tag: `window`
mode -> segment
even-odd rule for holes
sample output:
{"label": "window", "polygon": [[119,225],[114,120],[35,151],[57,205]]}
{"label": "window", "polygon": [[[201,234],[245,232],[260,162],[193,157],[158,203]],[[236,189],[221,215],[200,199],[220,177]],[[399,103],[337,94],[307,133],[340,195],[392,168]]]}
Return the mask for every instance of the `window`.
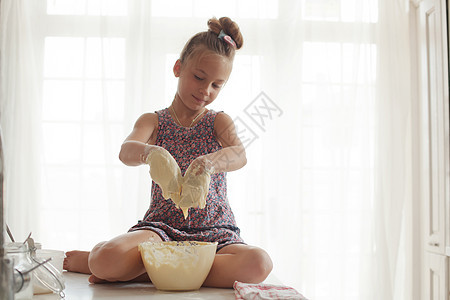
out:
{"label": "window", "polygon": [[152,16],[157,17],[166,17],[171,18],[182,17],[209,18],[212,16],[235,16],[239,18],[260,19],[276,19],[278,16],[278,0],[259,1],[255,0],[240,1],[234,0],[227,1],[213,0],[152,0]]}
{"label": "window", "polygon": [[50,15],[72,15],[109,16],[123,16],[127,15],[128,11],[128,7],[127,0],[79,0],[81,1],[73,0],[47,0],[47,7],[46,12]]}
{"label": "window", "polygon": [[[40,219],[42,239],[52,244],[73,247],[89,248],[99,241],[100,236],[91,230],[98,225],[99,220],[109,220],[111,215],[107,208],[118,201],[113,198],[122,195],[120,182],[124,181],[117,156],[117,152],[124,137],[123,127],[125,103],[126,40],[122,30],[110,31],[105,35],[96,35],[99,16],[113,16],[109,28],[119,28],[122,21],[121,16],[127,15],[127,1],[67,1],[48,0],[41,21],[54,26],[47,26],[47,31],[42,33],[43,54],[42,89],[42,124],[44,156],[42,169],[44,186],[41,205],[42,209]],[[101,236],[109,233],[115,229],[103,229]],[[65,224],[63,232],[55,230],[61,224]]]}
{"label": "window", "polygon": [[302,7],[303,26],[307,28],[301,48],[302,53],[301,68],[301,104],[299,114],[301,121],[298,137],[302,142],[300,187],[302,191],[298,226],[302,240],[296,266],[306,266],[302,269],[307,271],[301,275],[304,287],[313,287],[315,299],[328,299],[336,297],[344,299],[361,299],[363,292],[358,290],[361,257],[368,257],[372,254],[363,247],[364,228],[360,225],[366,213],[368,199],[372,199],[373,179],[368,170],[373,168],[373,158],[368,160],[368,153],[373,153],[374,125],[373,112],[375,108],[375,96],[377,48],[374,40],[367,39],[377,22],[377,1],[329,0],[304,0]]}

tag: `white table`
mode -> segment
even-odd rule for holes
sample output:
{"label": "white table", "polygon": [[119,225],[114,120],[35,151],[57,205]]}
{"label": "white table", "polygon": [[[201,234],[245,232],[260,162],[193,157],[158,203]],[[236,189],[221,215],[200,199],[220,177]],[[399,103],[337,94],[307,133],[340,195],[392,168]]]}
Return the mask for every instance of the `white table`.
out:
{"label": "white table", "polygon": [[[80,300],[103,299],[126,299],[132,300],[149,299],[153,296],[157,296],[157,299],[163,299],[167,300],[174,299],[200,299],[223,300],[230,300],[235,298],[233,289],[203,288],[195,291],[181,292],[175,292],[159,291],[150,283],[121,283],[99,284],[89,284],[87,275],[69,272],[64,272],[65,284],[65,288],[64,292],[66,296],[65,300]],[[32,300],[53,300],[60,299],[58,295],[54,294],[45,294],[41,295],[35,295]],[[280,284],[279,280],[273,274],[264,282],[275,284]]]}

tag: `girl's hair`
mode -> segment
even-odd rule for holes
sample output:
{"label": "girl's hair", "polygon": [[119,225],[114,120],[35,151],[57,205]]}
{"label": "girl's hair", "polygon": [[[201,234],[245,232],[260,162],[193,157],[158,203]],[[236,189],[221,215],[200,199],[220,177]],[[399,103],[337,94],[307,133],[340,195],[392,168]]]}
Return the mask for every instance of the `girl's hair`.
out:
{"label": "girl's hair", "polygon": [[[209,30],[207,31],[198,33],[191,38],[186,44],[181,52],[180,59],[181,63],[185,63],[189,59],[195,54],[201,50],[208,50],[228,58],[232,61],[236,50],[241,48],[243,44],[243,37],[237,24],[227,17],[223,17],[219,19],[214,18],[208,19],[208,23]],[[234,47],[222,39],[218,37],[221,31],[230,36],[234,41],[237,47]]]}

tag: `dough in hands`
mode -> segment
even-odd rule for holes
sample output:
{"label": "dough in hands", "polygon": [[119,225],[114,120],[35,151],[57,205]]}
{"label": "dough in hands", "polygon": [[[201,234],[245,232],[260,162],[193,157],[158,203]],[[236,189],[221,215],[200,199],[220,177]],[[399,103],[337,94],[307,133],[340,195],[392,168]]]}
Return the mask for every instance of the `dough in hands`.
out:
{"label": "dough in hands", "polygon": [[182,209],[185,219],[188,214],[188,209],[191,207],[198,207],[202,209],[206,206],[206,200],[209,189],[210,181],[210,174],[207,172],[202,172],[201,174],[195,175],[200,167],[199,165],[195,165],[191,164],[188,168],[183,178],[182,185],[181,201],[178,206]]}
{"label": "dough in hands", "polygon": [[171,199],[178,206],[180,202],[181,187],[182,181],[181,171],[177,163],[173,157],[168,151],[161,147],[159,147],[152,151],[151,151],[146,160],[146,161],[150,166],[150,174],[152,179],[159,185],[162,190],[162,194],[165,199]]}
{"label": "dough in hands", "polygon": [[185,220],[188,215],[188,209],[191,207],[198,207],[202,209],[206,206],[206,199],[209,191],[210,179],[210,173],[205,171],[200,174],[196,175],[200,165],[191,164],[186,171],[184,177],[181,176],[181,171],[177,163],[171,154],[161,146],[150,152],[146,160],[150,167],[150,173],[151,177],[161,188],[164,199],[170,199],[174,202],[176,206],[182,209]]}

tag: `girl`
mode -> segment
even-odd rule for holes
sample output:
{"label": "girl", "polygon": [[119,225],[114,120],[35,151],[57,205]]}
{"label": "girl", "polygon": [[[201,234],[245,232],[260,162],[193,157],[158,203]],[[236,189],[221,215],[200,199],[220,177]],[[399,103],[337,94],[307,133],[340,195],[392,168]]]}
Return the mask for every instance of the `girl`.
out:
{"label": "girl", "polygon": [[[95,246],[91,252],[72,251],[67,253],[64,265],[65,270],[92,274],[88,281],[92,283],[138,280],[148,280],[138,249],[139,244],[146,241],[194,240],[199,241],[218,242],[218,248],[213,265],[204,285],[214,287],[232,287],[235,280],[254,284],[262,282],[272,270],[272,261],[266,252],[259,248],[247,245],[243,242],[227,199],[226,172],[239,169],[246,164],[245,150],[235,131],[234,123],[227,114],[206,109],[208,105],[214,101],[227,81],[231,72],[235,51],[243,46],[243,38],[236,23],[226,17],[218,19],[213,18],[208,21],[209,30],[195,35],[188,41],[173,68],[174,75],[178,78],[178,86],[173,102],[168,108],[152,113],[144,114],[137,120],[133,129],[122,145],[119,157],[124,164],[134,166],[149,163],[153,180],[151,204],[143,219],[130,229],[129,232]],[[174,195],[170,185],[156,184],[156,171],[152,169],[152,154],[166,152],[171,153],[184,175],[189,165],[195,166],[195,173],[189,176],[206,176],[210,182],[207,187],[206,206],[202,208],[194,208],[200,203],[192,203],[186,219],[181,209],[165,195]],[[181,186],[181,202],[184,195]]]}

